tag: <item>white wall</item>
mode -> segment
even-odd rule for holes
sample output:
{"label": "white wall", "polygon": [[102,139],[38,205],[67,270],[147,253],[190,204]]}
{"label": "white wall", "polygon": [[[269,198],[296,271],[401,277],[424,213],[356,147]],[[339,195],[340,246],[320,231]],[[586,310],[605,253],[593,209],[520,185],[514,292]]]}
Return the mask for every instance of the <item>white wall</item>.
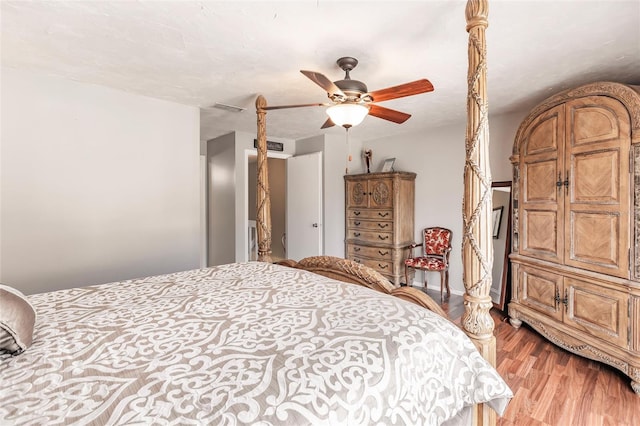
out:
{"label": "white wall", "polygon": [[[453,230],[453,237],[450,270],[450,286],[453,293],[461,294],[465,291],[462,282],[462,204],[464,184],[463,179],[465,156],[465,141],[466,123],[462,123],[435,129],[427,133],[409,134],[400,137],[372,140],[363,142],[363,149],[373,149],[373,170],[378,170],[385,158],[396,157],[394,170],[416,172],[415,240],[420,242],[422,229],[429,226],[441,226]],[[512,171],[509,159],[513,142],[517,128],[528,111],[522,111],[499,116],[490,116],[490,157],[493,181],[512,180]],[[439,273],[428,273],[429,288],[439,289]],[[415,280],[418,285],[422,282],[422,273],[417,273]]]}
{"label": "white wall", "polygon": [[27,293],[33,293],[189,269],[199,267],[200,222],[199,177],[199,109],[39,74],[3,68],[1,80],[1,215],[0,219],[1,239],[0,280]]}
{"label": "white wall", "polygon": [[208,141],[207,146],[207,230],[209,243],[208,247],[207,266],[218,265],[235,262],[235,230],[233,225],[235,221],[235,212],[233,208],[235,201],[235,135],[231,133]]}

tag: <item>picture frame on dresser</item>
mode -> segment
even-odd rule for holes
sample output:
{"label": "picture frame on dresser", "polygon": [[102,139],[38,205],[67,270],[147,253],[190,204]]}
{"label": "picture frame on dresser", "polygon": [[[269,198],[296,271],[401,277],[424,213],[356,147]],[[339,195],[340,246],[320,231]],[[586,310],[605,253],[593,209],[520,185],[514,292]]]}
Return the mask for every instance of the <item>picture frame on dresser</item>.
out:
{"label": "picture frame on dresser", "polygon": [[393,167],[395,162],[395,158],[388,158],[386,159],[385,159],[381,167],[381,172],[390,172],[394,171]]}

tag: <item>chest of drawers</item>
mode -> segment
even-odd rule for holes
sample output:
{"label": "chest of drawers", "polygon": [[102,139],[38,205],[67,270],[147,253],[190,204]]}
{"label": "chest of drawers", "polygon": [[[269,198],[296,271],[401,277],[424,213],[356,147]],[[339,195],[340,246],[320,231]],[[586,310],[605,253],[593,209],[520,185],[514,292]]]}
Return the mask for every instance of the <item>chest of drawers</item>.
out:
{"label": "chest of drawers", "polygon": [[413,243],[414,235],[414,223],[415,173],[405,172],[388,172],[384,173],[371,173],[345,176],[346,235],[345,244],[345,252],[348,259],[361,263],[373,268],[389,279],[394,285],[399,286],[404,277],[404,269],[403,262],[408,253],[406,247]]}

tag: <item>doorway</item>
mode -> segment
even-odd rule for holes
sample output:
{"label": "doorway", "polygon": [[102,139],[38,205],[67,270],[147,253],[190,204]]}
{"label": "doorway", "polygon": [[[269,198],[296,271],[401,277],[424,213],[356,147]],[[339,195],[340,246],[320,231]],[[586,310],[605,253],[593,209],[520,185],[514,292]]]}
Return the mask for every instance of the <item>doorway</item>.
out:
{"label": "doorway", "polygon": [[[323,237],[324,233],[322,213],[322,156],[320,152],[296,156],[268,152],[269,187],[271,203],[271,223],[272,229],[271,246],[273,262],[289,258],[299,260],[303,257],[323,254]],[[257,235],[253,232],[256,217],[257,155],[256,150],[245,150],[246,168],[246,192],[244,239],[243,237],[244,252],[241,260],[257,260]],[[293,210],[294,214],[288,214],[292,207],[289,203],[295,203],[298,207]],[[312,205],[317,207],[315,213],[308,211]],[[303,187],[290,185],[292,179]],[[295,163],[299,167],[290,167]]]}
{"label": "doorway", "polygon": [[[274,262],[286,259],[286,237],[285,233],[286,219],[286,159],[268,156],[267,161],[269,173],[269,188],[271,204],[272,248],[272,258]],[[248,183],[247,190],[248,199],[246,217],[247,215],[247,260],[257,260],[257,235],[255,231],[257,186],[257,155],[256,151],[248,153],[247,158]]]}

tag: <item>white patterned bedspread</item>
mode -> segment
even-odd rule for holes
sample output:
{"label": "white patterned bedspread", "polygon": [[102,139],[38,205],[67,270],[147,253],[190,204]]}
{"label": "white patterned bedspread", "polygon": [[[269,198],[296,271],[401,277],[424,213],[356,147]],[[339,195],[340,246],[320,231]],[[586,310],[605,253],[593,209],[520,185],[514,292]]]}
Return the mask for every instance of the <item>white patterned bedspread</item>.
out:
{"label": "white patterned bedspread", "polygon": [[493,400],[495,409],[503,411],[512,393],[494,369],[487,364],[461,330],[448,321],[416,305],[359,286],[331,280],[308,272],[265,263],[250,262],[28,296],[38,313],[33,346],[19,356],[0,355],[0,424],[203,424],[226,425],[243,424],[274,425],[339,424],[352,425],[377,424],[436,425],[456,415],[468,404]]}

